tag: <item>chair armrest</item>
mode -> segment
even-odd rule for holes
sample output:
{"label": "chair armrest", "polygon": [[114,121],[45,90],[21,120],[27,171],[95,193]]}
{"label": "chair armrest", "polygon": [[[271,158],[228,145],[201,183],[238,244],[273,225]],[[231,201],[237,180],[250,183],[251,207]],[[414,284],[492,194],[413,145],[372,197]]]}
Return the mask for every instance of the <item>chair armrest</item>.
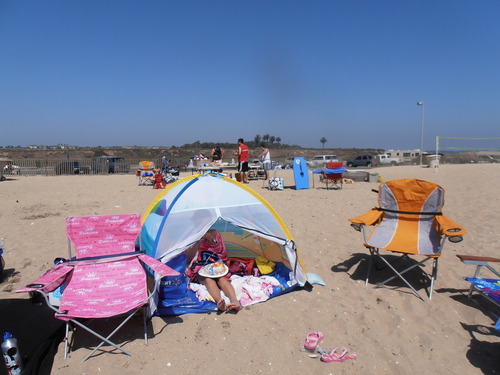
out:
{"label": "chair armrest", "polygon": [[65,264],[61,264],[52,267],[40,277],[40,278],[24,287],[16,291],[16,293],[28,292],[37,291],[42,291],[45,293],[49,293],[53,291],[59,287],[65,281],[67,276],[74,268]]}
{"label": "chair armrest", "polygon": [[456,256],[465,264],[473,265],[477,266],[476,271],[474,277],[479,277],[480,270],[483,266],[490,270],[494,274],[498,277],[500,277],[500,273],[494,268],[489,263],[496,263],[500,262],[500,258],[478,256],[460,255]]}
{"label": "chair armrest", "polygon": [[[366,226],[373,225],[378,222],[382,215],[383,215],[383,211],[378,210],[374,208],[362,215],[354,218],[348,219],[351,223],[356,224],[362,225]],[[352,226],[358,231],[357,226]]]}
{"label": "chair armrest", "polygon": [[156,259],[145,254],[141,254],[140,256],[139,254],[139,259],[143,262],[150,268],[157,273],[162,276],[175,276],[179,275],[179,273]]}
{"label": "chair armrest", "polygon": [[479,265],[477,264],[485,265],[489,262],[500,262],[500,258],[488,257],[479,256],[461,255],[457,255],[457,256],[464,264],[468,264]]}
{"label": "chair armrest", "polygon": [[[468,233],[466,230],[458,224],[444,215],[435,216],[435,222],[437,226],[436,230],[442,235],[445,235],[449,237],[460,237]],[[461,242],[459,240],[454,242]]]}

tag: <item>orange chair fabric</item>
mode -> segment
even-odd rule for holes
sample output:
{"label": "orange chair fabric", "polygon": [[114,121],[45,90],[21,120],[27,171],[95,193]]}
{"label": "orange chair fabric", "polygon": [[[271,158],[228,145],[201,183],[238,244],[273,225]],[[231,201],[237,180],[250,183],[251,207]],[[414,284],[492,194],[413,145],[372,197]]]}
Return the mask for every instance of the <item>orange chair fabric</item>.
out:
{"label": "orange chair fabric", "polygon": [[433,256],[439,256],[441,251],[441,239],[443,235],[452,236],[461,236],[467,233],[463,228],[442,214],[442,208],[444,204],[444,189],[438,185],[434,183],[416,179],[399,179],[380,185],[379,192],[379,208],[375,208],[365,214],[348,220],[352,222],[368,226],[376,224],[375,229],[365,242],[365,246],[403,253]]}

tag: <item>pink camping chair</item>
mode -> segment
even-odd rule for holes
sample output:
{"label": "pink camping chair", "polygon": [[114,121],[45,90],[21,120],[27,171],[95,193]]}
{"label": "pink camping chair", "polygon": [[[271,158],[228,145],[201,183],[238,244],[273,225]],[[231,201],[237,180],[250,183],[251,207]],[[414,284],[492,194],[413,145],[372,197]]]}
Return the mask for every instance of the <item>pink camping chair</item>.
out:
{"label": "pink camping chair", "polygon": [[[154,293],[148,293],[146,272],[141,262],[145,263],[151,270],[163,276],[174,276],[178,273],[157,260],[135,250],[136,240],[141,229],[141,223],[139,214],[78,217],[67,217],[66,222],[66,229],[69,242],[69,253],[71,259],[71,243],[75,246],[76,257],[52,267],[36,281],[16,292],[39,292],[44,296],[49,306],[56,312],[54,317],[66,321],[65,358],[68,352],[68,334],[71,323],[97,336],[102,341],[83,361],[90,358],[105,342],[126,354],[131,355],[128,351],[109,339],[140,309],[144,308],[144,338],[147,345],[147,334],[146,325],[149,303]],[[127,317],[106,338],[84,324],[86,319],[115,317],[123,315]],[[53,292],[57,289],[63,291],[58,307],[53,305]]]}

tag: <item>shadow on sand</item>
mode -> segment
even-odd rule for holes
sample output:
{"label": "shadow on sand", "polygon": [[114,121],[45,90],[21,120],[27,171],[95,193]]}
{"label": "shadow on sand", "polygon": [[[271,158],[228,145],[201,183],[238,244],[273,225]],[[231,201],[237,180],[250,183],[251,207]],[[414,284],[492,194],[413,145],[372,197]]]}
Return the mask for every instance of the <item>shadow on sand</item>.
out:
{"label": "shadow on sand", "polygon": [[[0,327],[2,338],[4,332],[11,332],[18,342],[18,346],[22,357],[24,370],[23,375],[50,375],[55,355],[64,356],[63,349],[58,353],[59,344],[64,340],[65,332],[65,322],[54,317],[54,311],[38,298],[30,299],[26,293],[25,298],[0,300]],[[142,314],[138,313],[118,331],[114,334],[111,340],[126,349],[128,343],[137,340],[144,342],[143,318]],[[70,356],[73,351],[83,348],[91,350],[100,343],[99,339],[86,331],[77,327],[77,330],[69,333],[70,351]],[[106,337],[110,333],[123,321],[124,317],[114,317],[112,318],[87,320],[84,324]],[[148,340],[160,334],[168,325],[182,322],[181,317],[160,317],[164,324],[155,335],[151,321],[147,325]],[[122,352],[105,343],[91,358],[102,355],[124,355]],[[6,373],[5,363],[2,359],[0,366],[0,373]],[[6,270],[8,274],[12,274],[11,270]]]}
{"label": "shadow on sand", "polygon": [[479,369],[485,374],[498,374],[500,367],[500,342],[494,342],[484,341],[477,338],[478,335],[495,336],[499,336],[499,333],[492,327],[488,327],[480,325],[468,325],[464,323],[461,323],[462,327],[470,334],[471,338],[469,349],[466,354],[467,358],[472,365]]}
{"label": "shadow on sand", "polygon": [[[26,295],[26,299],[6,299],[0,300],[0,326],[2,337],[4,332],[10,332],[18,341],[18,346],[22,356],[25,370],[22,374],[50,374],[51,369],[55,352],[64,335],[64,324],[54,318],[52,310],[45,306],[41,306],[33,304]],[[0,367],[2,373],[6,373],[4,361],[2,359]]]}
{"label": "shadow on sand", "polygon": [[[493,325],[490,327],[479,325],[468,325],[464,323],[460,323],[465,330],[469,332],[471,339],[466,356],[470,363],[485,374],[498,374],[500,367],[500,342],[493,342],[482,340],[480,336],[500,336],[500,332],[496,331]],[[341,263],[335,265],[331,267],[332,272],[342,272],[346,273],[354,280],[365,281],[368,269],[369,259],[370,255],[362,253],[354,253],[350,258]],[[441,288],[433,291],[442,294],[447,293],[451,293],[451,298],[460,303],[477,309],[486,315],[496,320],[499,317],[491,311],[492,304],[479,296],[472,299],[468,298],[468,289],[449,289]],[[429,280],[420,269],[416,268],[405,274],[406,278],[417,290],[424,289],[428,289],[429,284]],[[369,284],[376,286],[377,283],[382,281],[393,275],[392,271],[387,267],[378,269],[378,265],[372,264],[372,268],[370,276]],[[391,287],[402,292],[413,293],[402,281],[397,278],[386,284],[386,287]],[[391,260],[389,255],[388,261],[393,261],[397,259],[396,255]],[[409,265],[407,261],[403,268]]]}
{"label": "shadow on sand", "polygon": [[492,326],[488,327],[483,325],[471,325],[464,323],[460,323],[464,330],[468,332],[471,337],[469,348],[466,354],[467,358],[472,365],[479,369],[485,374],[498,374],[500,367],[500,341],[496,342],[481,340],[481,336],[487,336],[500,337],[500,333],[494,327],[495,321],[500,317],[492,311],[497,307],[478,294],[474,294],[472,298],[468,298],[469,289],[447,288],[438,289],[438,293],[450,293],[450,298],[466,306],[476,309],[477,311],[492,319]]}
{"label": "shadow on sand", "polygon": [[[331,267],[332,272],[343,272],[348,274],[353,280],[357,280],[365,282],[367,276],[370,254],[366,253],[354,253],[350,258],[341,263],[335,265]],[[374,260],[371,266],[372,267],[368,283],[374,287],[378,286],[377,284],[395,275],[393,271],[380,261]],[[420,268],[416,267],[404,274],[405,279],[418,291],[425,289],[428,296],[430,283],[429,279]],[[403,270],[418,262],[411,258],[401,258],[396,255],[388,255],[384,254],[385,259],[389,261],[394,268],[399,271]],[[396,289],[400,292],[414,294],[412,290],[400,279],[396,277],[382,286],[383,288]]]}

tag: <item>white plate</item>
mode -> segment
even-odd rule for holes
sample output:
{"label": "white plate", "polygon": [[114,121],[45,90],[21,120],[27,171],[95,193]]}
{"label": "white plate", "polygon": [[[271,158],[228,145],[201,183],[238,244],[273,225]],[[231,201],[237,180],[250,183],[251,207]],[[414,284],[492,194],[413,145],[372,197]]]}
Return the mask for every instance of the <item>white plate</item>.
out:
{"label": "white plate", "polygon": [[[204,266],[198,271],[198,274],[203,277],[212,278],[217,278],[225,276],[228,272],[229,270],[227,266],[223,263],[218,262],[216,263],[211,263]],[[220,264],[220,266],[218,267],[214,267],[215,264]]]}

